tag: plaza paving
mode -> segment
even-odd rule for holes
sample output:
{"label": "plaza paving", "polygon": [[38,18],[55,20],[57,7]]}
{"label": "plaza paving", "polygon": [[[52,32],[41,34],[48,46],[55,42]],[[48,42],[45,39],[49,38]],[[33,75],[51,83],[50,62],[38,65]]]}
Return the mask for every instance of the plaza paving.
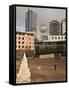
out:
{"label": "plaza paving", "polygon": [[[34,60],[28,60],[29,67],[31,72],[31,78],[33,83],[38,82],[44,82],[57,81],[65,81],[66,79],[66,63],[64,57],[62,60],[61,58],[58,60],[57,61],[54,57],[54,59],[50,58],[46,59],[41,59],[37,57],[36,57],[34,58],[32,59]],[[18,73],[20,65],[21,64],[17,64],[16,67],[16,73]]]}

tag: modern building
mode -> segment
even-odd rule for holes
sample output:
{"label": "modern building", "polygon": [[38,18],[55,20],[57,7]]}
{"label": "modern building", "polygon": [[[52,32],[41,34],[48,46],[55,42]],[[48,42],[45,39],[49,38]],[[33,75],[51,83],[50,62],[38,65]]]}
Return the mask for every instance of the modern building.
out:
{"label": "modern building", "polygon": [[34,32],[16,32],[16,50],[33,50],[34,51],[35,50],[34,41]]}
{"label": "modern building", "polygon": [[61,33],[62,35],[66,33],[66,19],[63,19],[61,23]]}
{"label": "modern building", "polygon": [[50,23],[50,35],[60,35],[61,33],[61,27],[60,22],[59,22],[56,20],[52,20]]}
{"label": "modern building", "polygon": [[48,35],[48,40],[44,40],[44,41],[49,42],[57,42],[66,41],[66,39],[65,35]]}
{"label": "modern building", "polygon": [[25,31],[32,32],[36,32],[37,30],[37,13],[32,9],[34,8],[28,8],[28,12],[26,12],[26,13],[25,17],[26,15],[25,22]]}
{"label": "modern building", "polygon": [[39,48],[38,49],[36,52],[36,54],[40,55],[41,53],[41,55],[44,54],[54,53],[59,52],[64,56],[66,55],[66,38],[65,37],[67,36],[63,35],[48,35],[48,39],[46,40],[41,41],[43,40],[41,40],[37,43],[34,45]]}

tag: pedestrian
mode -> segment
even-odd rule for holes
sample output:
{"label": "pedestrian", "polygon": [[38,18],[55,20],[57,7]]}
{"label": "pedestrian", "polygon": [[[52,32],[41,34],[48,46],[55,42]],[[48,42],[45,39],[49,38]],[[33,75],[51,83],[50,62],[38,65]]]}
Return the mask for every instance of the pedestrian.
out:
{"label": "pedestrian", "polygon": [[56,69],[56,65],[54,65],[55,71]]}

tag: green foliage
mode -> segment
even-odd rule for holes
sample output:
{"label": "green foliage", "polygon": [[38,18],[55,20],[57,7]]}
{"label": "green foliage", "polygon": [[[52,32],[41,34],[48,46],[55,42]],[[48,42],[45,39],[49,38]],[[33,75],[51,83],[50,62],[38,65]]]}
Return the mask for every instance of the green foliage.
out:
{"label": "green foliage", "polygon": [[53,54],[58,53],[60,52],[61,54],[63,52],[63,48],[65,47],[57,45],[52,45],[41,47],[38,45],[35,47],[36,54],[48,54],[55,53]]}

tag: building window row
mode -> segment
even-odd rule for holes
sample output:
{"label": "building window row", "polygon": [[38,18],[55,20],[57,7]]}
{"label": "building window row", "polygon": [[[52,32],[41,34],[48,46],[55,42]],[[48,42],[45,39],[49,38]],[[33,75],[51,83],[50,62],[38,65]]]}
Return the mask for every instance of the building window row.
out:
{"label": "building window row", "polygon": [[[18,48],[30,48],[34,46],[20,46],[19,44]],[[16,47],[17,49],[17,44]]]}
{"label": "building window row", "polygon": [[[18,42],[20,45],[20,43],[24,44],[24,42],[19,42],[21,41]],[[17,43],[17,42],[16,42],[16,43]]]}
{"label": "building window row", "polygon": [[[18,37],[19,41],[21,38],[21,37]],[[22,41],[23,39],[24,41],[24,37],[22,37]],[[16,38],[17,40],[17,37]]]}
{"label": "building window row", "polygon": [[18,37],[15,38],[17,39],[21,40],[19,39],[25,40],[23,39],[29,40],[33,40],[33,38],[27,37],[28,38],[20,37],[16,38]]}
{"label": "building window row", "polygon": [[18,33],[16,31],[16,35],[21,35],[26,36],[24,35],[33,36],[35,35],[31,33],[30,34],[28,33],[20,33],[22,32]]}
{"label": "building window row", "polygon": [[[21,44],[19,43],[24,44],[24,42],[20,42],[19,40],[18,44]],[[26,44],[31,44],[31,42],[27,42]],[[16,43],[17,43],[17,42],[16,41]],[[32,43],[33,45],[33,42]]]}
{"label": "building window row", "polygon": [[62,37],[52,37],[52,39],[65,39]]}

